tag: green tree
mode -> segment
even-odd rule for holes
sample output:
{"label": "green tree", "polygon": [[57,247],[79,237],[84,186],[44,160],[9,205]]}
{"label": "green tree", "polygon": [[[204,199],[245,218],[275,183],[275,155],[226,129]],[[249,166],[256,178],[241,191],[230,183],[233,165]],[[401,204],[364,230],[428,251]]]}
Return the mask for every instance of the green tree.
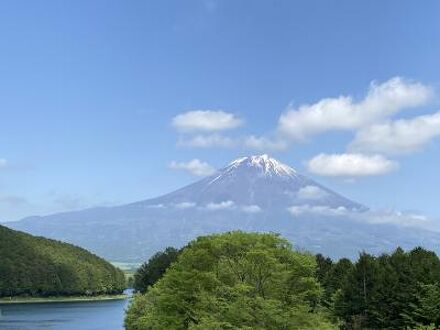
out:
{"label": "green tree", "polygon": [[399,248],[390,255],[386,254],[376,257],[363,253],[353,267],[351,271],[335,296],[334,313],[344,321],[344,327],[350,329],[362,329],[366,328],[377,329],[410,329],[427,326],[440,327],[440,290],[438,284],[440,280],[440,261],[435,253],[417,247],[408,253]]}
{"label": "green tree", "polygon": [[375,328],[372,324],[370,314],[373,306],[372,302],[375,298],[376,283],[378,278],[379,269],[377,265],[375,257],[363,252],[354,266],[352,271],[348,276],[347,281],[344,285],[335,303],[336,315],[340,316],[343,320],[353,328],[357,328],[361,329],[366,328]]}
{"label": "green tree", "polygon": [[325,283],[330,272],[333,266],[333,262],[330,258],[326,257],[325,257],[321,254],[317,254],[316,257],[316,265],[317,263],[316,274],[317,278],[320,283]]}
{"label": "green tree", "polygon": [[141,265],[134,275],[134,281],[133,286],[135,291],[143,293],[147,291],[148,287],[152,286],[155,283],[160,279],[168,268],[177,258],[179,254],[178,250],[172,247],[168,247],[163,251],[157,253],[151,257],[148,261]]}
{"label": "green tree", "polygon": [[113,294],[122,292],[125,287],[125,281],[123,273],[106,261],[81,248],[68,244],[40,237],[36,237],[0,226],[0,297],[25,295],[36,296],[81,295]]}
{"label": "green tree", "polygon": [[320,299],[321,290],[315,276],[316,260],[312,255],[295,252],[287,241],[274,234],[266,234],[232,232],[223,234],[200,237],[186,247],[161,279],[144,294],[137,294],[129,307],[125,322],[126,328],[130,330],[139,329],[329,329],[333,327],[319,310],[316,302]]}
{"label": "green tree", "polygon": [[440,327],[440,287],[438,283],[434,284],[430,284],[420,285],[420,289],[416,296],[417,300],[416,307],[414,313],[416,319],[420,321],[418,322],[425,325],[435,325],[436,327]]}
{"label": "green tree", "polygon": [[325,258],[320,254],[316,255],[317,261],[317,278],[321,285],[324,291],[322,298],[322,304],[327,307],[331,308],[333,306],[336,292],[342,288],[345,284],[347,280],[348,275],[352,273],[353,268],[353,264],[349,259],[343,258],[338,261],[334,263],[330,258]]}

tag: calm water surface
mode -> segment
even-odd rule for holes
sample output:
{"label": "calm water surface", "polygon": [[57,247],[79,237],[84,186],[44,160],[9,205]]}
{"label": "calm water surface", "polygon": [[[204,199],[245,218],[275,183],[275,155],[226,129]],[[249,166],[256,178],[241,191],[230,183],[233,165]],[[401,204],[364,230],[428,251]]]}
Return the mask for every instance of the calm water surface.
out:
{"label": "calm water surface", "polygon": [[50,329],[63,330],[116,330],[123,329],[124,312],[128,305],[128,299],[123,300],[84,302],[50,303],[41,303],[6,305],[0,305],[0,330],[6,330]]}

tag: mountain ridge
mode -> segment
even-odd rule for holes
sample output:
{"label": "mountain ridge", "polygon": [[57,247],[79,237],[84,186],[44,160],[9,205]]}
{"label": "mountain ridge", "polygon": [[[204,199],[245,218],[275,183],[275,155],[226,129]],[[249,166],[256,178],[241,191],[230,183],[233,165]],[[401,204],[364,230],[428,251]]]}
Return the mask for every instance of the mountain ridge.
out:
{"label": "mountain ridge", "polygon": [[[212,202],[223,202],[232,201],[237,204],[253,205],[260,202],[260,208],[270,200],[273,205],[276,197],[278,204],[293,203],[287,207],[304,202],[304,195],[300,202],[293,199],[301,188],[314,187],[316,192],[321,194],[320,199],[325,200],[326,205],[330,204],[335,207],[342,206],[352,209],[367,210],[365,206],[350,200],[323,186],[301,174],[293,168],[263,154],[258,156],[241,157],[231,162],[226,166],[210,176],[172,192],[155,198],[137,202],[132,204],[140,203],[160,205],[164,203],[194,203],[203,205]],[[317,204],[317,198],[308,198],[310,204]],[[254,198],[257,193],[263,194],[261,198]],[[247,187],[247,191],[243,191],[243,187]]]}
{"label": "mountain ridge", "polygon": [[411,248],[418,245],[437,250],[440,242],[440,234],[417,228],[407,228],[390,223],[372,224],[359,215],[367,214],[368,207],[347,198],[303,175],[294,169],[266,155],[237,158],[212,175],[162,196],[113,207],[95,208],[40,217],[33,217],[4,224],[12,228],[80,245],[110,260],[117,261],[143,261],[157,251],[169,246],[181,247],[199,235],[235,230],[277,232],[291,240],[295,246],[326,254],[335,258],[346,256],[354,257],[363,250],[375,253],[390,251],[399,245],[405,248]]}

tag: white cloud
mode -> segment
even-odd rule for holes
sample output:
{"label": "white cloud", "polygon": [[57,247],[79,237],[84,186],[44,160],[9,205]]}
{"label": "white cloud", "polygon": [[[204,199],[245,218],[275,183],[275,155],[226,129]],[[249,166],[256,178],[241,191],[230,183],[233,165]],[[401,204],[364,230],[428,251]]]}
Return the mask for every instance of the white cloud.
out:
{"label": "white cloud", "polygon": [[5,168],[7,165],[7,160],[3,158],[0,158],[0,169],[3,168]]}
{"label": "white cloud", "polygon": [[440,111],[434,114],[421,116],[410,119],[403,119],[375,125],[359,131],[350,146],[350,150],[359,151],[390,154],[399,154],[410,153],[419,150],[434,138],[440,135]]}
{"label": "white cloud", "polygon": [[172,119],[172,125],[177,129],[184,132],[205,131],[218,131],[232,129],[238,127],[242,125],[242,120],[234,115],[234,114],[222,111],[204,110],[196,110],[180,114],[176,116]]}
{"label": "white cloud", "polygon": [[174,206],[179,209],[185,209],[194,208],[196,205],[196,203],[190,202],[182,202],[180,203],[174,205]]}
{"label": "white cloud", "polygon": [[296,217],[306,215],[333,216],[371,224],[391,224],[401,226],[407,226],[416,227],[434,230],[438,230],[438,226],[431,220],[424,215],[412,212],[404,212],[393,210],[370,210],[362,212],[354,211],[349,210],[342,206],[334,208],[326,206],[311,206],[306,204],[306,205],[293,206],[287,209],[289,213]]}
{"label": "white cloud", "polygon": [[310,105],[302,105],[297,108],[291,108],[280,117],[278,128],[281,133],[294,140],[304,140],[313,135],[319,134],[327,131],[338,130],[355,130],[372,124],[390,117],[404,109],[415,107],[425,104],[430,100],[432,93],[430,88],[420,83],[407,81],[399,77],[395,77],[381,84],[372,82],[368,92],[364,99],[358,102],[354,101],[351,96],[340,96],[336,98],[327,98]]}
{"label": "white cloud", "polygon": [[327,192],[320,188],[316,186],[309,185],[299,189],[297,193],[297,197],[300,199],[307,200],[319,200],[324,198],[328,195]]}
{"label": "white cloud", "polygon": [[260,207],[258,205],[252,204],[254,205],[248,205],[242,206],[242,210],[247,213],[255,214],[256,213],[260,213],[262,211]]}
{"label": "white cloud", "polygon": [[266,137],[257,137],[253,135],[251,135],[244,138],[243,143],[244,147],[252,149],[261,150],[285,150],[288,146],[288,144],[284,141],[280,139],[270,139]]}
{"label": "white cloud", "polygon": [[206,205],[206,209],[209,210],[222,210],[233,209],[235,208],[235,204],[233,201],[227,200],[229,201],[223,201],[219,203],[210,203]]}
{"label": "white cloud", "polygon": [[327,215],[328,216],[342,216],[348,214],[349,211],[344,207],[342,206],[336,208],[332,208],[328,206],[311,206],[306,204],[304,205],[292,206],[287,209],[291,214],[295,216],[299,216],[305,214]]}
{"label": "white cloud", "polygon": [[253,135],[234,138],[215,133],[217,134],[212,134],[204,135],[200,134],[189,137],[180,137],[177,143],[178,146],[199,148],[222,147],[228,148],[239,147],[262,151],[279,151],[284,150],[288,147],[288,143],[281,139],[272,139],[265,137],[258,137]]}
{"label": "white cloud", "polygon": [[164,204],[152,204],[145,206],[148,208],[159,209],[166,208]]}
{"label": "white cloud", "polygon": [[369,176],[386,174],[398,168],[398,164],[395,162],[380,155],[366,155],[354,153],[355,154],[320,154],[308,161],[307,166],[309,172],[320,175],[327,176],[339,176],[348,177]]}
{"label": "white cloud", "polygon": [[359,220],[364,221],[375,224],[384,224],[384,223],[400,225],[405,226],[415,226],[428,227],[432,225],[430,220],[426,216],[419,214],[411,212],[404,212],[393,210],[387,209],[389,210],[371,210],[364,213],[352,214]]}
{"label": "white cloud", "polygon": [[179,170],[183,170],[187,171],[193,175],[200,176],[208,176],[212,174],[216,171],[214,167],[205,162],[203,162],[198,159],[194,159],[188,162],[176,162],[174,161],[170,163],[169,168]]}
{"label": "white cloud", "polygon": [[218,134],[213,134],[209,135],[197,135],[190,138],[180,138],[177,144],[178,146],[193,147],[203,148],[216,147],[233,147],[236,143],[232,138],[228,137]]}

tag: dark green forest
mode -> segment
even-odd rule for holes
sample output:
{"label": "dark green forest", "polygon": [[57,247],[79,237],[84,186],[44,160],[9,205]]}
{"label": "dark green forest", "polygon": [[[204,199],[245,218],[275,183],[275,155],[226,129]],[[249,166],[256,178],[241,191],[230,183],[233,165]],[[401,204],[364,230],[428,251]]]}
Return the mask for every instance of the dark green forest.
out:
{"label": "dark green forest", "polygon": [[21,296],[36,296],[41,297],[50,296],[83,295],[116,294],[122,292],[125,287],[125,278],[122,272],[103,259],[96,256],[84,249],[65,243],[41,237],[37,237],[0,226],[0,297]]}
{"label": "dark green forest", "polygon": [[167,269],[171,264],[176,261],[180,251],[172,247],[167,247],[164,251],[158,252],[149,259],[148,261],[141,265],[134,275],[133,289],[137,292],[145,293],[149,287],[155,284],[163,275]]}
{"label": "dark green forest", "polygon": [[440,329],[440,261],[436,253],[419,248],[406,252],[399,248],[392,253],[375,256],[363,252],[355,262],[345,258],[335,261],[320,254],[316,255],[294,251],[288,242],[277,235],[236,232],[200,237],[178,252],[170,247],[158,253],[140,267],[135,276],[137,293],[128,310],[125,323],[128,330],[165,328],[170,329]]}
{"label": "dark green forest", "polygon": [[317,277],[323,289],[321,304],[329,309],[334,317],[342,322],[342,327],[346,329],[414,329],[418,328],[429,329],[440,329],[440,260],[435,253],[418,247],[408,252],[398,248],[391,254],[383,254],[379,256],[375,256],[365,253],[361,253],[357,261],[353,263],[347,259],[342,259],[336,262],[317,254]]}

